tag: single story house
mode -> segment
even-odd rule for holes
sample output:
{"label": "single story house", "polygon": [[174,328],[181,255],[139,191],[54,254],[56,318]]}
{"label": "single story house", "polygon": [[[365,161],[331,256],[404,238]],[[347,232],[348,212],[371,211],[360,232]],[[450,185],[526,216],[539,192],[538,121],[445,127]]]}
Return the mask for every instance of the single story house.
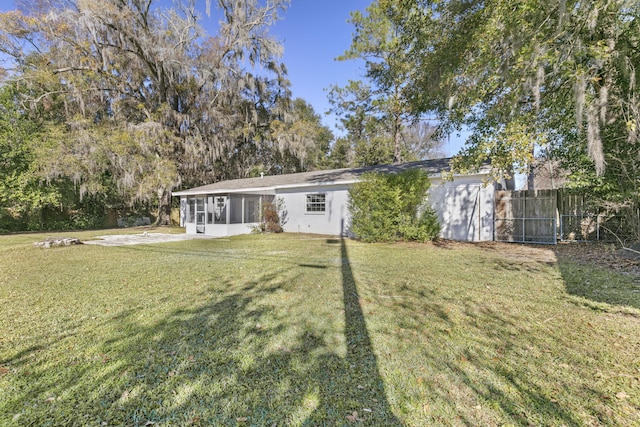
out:
{"label": "single story house", "polygon": [[397,164],[307,172],[223,181],[173,193],[180,198],[180,224],[185,227],[188,234],[200,233],[219,237],[250,233],[251,229],[259,224],[263,204],[281,200],[285,214],[284,232],[299,232],[332,235],[348,235],[349,214],[348,209],[348,188],[366,172],[394,173],[413,168],[424,169],[429,175],[432,182],[428,202],[438,214],[442,229],[441,238],[463,241],[481,241],[494,240],[494,199],[496,184],[490,177],[490,165],[485,165],[476,173],[456,176],[450,181],[442,179],[442,172],[449,170],[449,158]]}

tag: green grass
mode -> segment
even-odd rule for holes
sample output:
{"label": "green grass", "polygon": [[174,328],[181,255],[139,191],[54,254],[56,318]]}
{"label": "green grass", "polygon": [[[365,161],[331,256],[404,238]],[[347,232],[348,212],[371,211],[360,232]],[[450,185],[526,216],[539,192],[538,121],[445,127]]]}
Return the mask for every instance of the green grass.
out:
{"label": "green grass", "polygon": [[[592,267],[554,261],[550,249],[524,248],[514,245],[467,245],[369,244],[305,235],[271,235],[119,247],[81,246],[48,249],[32,248],[32,242],[50,235],[0,236],[0,425],[287,425],[298,426],[333,425],[503,425],[526,426],[640,425],[640,312],[635,305],[637,288],[632,278]],[[616,298],[591,300],[592,287],[617,282]],[[84,240],[105,232],[64,233]],[[587,291],[580,284],[590,278]]]}

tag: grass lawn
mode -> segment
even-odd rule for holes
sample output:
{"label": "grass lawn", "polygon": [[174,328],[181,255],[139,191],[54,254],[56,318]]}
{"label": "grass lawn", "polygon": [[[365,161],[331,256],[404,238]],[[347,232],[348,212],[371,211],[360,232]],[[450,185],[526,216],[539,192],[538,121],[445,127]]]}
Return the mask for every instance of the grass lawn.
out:
{"label": "grass lawn", "polygon": [[[414,426],[435,425],[640,426],[640,287],[633,277],[555,258],[553,249],[493,244],[369,244],[309,235],[271,235],[119,247],[81,246],[46,249],[32,247],[32,242],[51,235],[0,236],[0,425],[91,425],[95,426],[198,425],[285,426],[347,425]],[[105,231],[63,234],[86,240]]]}

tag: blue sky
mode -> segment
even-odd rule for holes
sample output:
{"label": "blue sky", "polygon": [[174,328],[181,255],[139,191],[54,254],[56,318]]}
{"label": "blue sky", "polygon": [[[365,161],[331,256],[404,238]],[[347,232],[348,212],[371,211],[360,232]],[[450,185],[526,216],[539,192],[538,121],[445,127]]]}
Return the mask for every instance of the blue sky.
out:
{"label": "blue sky", "polygon": [[[316,112],[322,116],[324,123],[337,135],[342,134],[336,127],[336,116],[324,114],[329,108],[326,90],[332,85],[344,86],[351,80],[361,79],[364,73],[363,62],[354,60],[336,62],[335,58],[341,55],[350,47],[354,28],[349,21],[351,12],[357,10],[364,11],[372,0],[292,0],[287,10],[282,14],[281,19],[270,31],[284,46],[283,61],[287,67],[294,97],[303,98],[313,106]],[[449,140],[444,142],[443,149],[447,155],[455,155],[463,143],[462,137],[452,135]],[[201,24],[211,34],[215,33],[217,18],[204,15]]]}
{"label": "blue sky", "polygon": [[[316,112],[323,117],[323,122],[338,135],[340,131],[336,129],[336,117],[324,115],[329,107],[326,90],[332,85],[345,86],[349,80],[359,80],[365,71],[360,61],[336,61],[335,59],[350,47],[354,26],[348,22],[351,10],[365,10],[372,0],[293,0],[271,32],[284,46],[283,61],[287,67],[293,96],[303,98],[313,106]],[[201,0],[203,13],[201,24],[211,36],[216,33],[218,19],[213,11],[210,18],[204,14],[205,0]],[[445,143],[443,148],[448,155],[453,155],[459,150],[462,140],[454,135]],[[0,0],[0,10],[9,10],[15,8],[15,2],[11,0]],[[166,0],[159,3],[171,3]]]}
{"label": "blue sky", "polygon": [[[287,66],[292,87],[293,96],[302,98],[313,105],[316,112],[322,115],[324,122],[337,134],[341,133],[335,128],[336,117],[323,114],[329,107],[326,90],[332,85],[345,86],[349,80],[361,79],[365,71],[361,61],[338,61],[334,60],[350,47],[355,26],[348,22],[351,11],[358,10],[364,11],[372,0],[293,0],[281,19],[271,31],[284,45],[284,62]],[[452,155],[457,153],[464,141],[453,134],[449,141],[445,141],[443,147],[447,155]]]}
{"label": "blue sky", "polygon": [[338,61],[334,59],[343,53],[350,47],[354,26],[348,22],[351,11],[364,9],[370,4],[370,0],[292,0],[290,7],[273,29],[273,33],[284,45],[284,62],[288,68],[294,97],[301,97],[313,105],[316,112],[325,116],[325,124],[332,126],[336,119],[323,115],[329,107],[326,90],[332,85],[344,86],[351,80],[359,80],[364,72],[362,62],[353,60],[345,61]]}

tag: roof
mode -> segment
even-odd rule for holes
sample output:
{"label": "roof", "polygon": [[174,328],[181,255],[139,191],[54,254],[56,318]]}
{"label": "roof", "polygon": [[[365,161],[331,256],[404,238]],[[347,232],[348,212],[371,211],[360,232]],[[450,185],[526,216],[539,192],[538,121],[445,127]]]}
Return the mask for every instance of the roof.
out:
{"label": "roof", "polygon": [[436,159],[387,165],[380,165],[355,168],[348,168],[297,173],[222,181],[172,193],[176,196],[247,191],[266,191],[284,188],[304,187],[325,185],[348,184],[358,181],[362,175],[369,172],[388,173],[396,173],[411,169],[423,169],[430,175],[435,175],[448,170],[451,158]]}

